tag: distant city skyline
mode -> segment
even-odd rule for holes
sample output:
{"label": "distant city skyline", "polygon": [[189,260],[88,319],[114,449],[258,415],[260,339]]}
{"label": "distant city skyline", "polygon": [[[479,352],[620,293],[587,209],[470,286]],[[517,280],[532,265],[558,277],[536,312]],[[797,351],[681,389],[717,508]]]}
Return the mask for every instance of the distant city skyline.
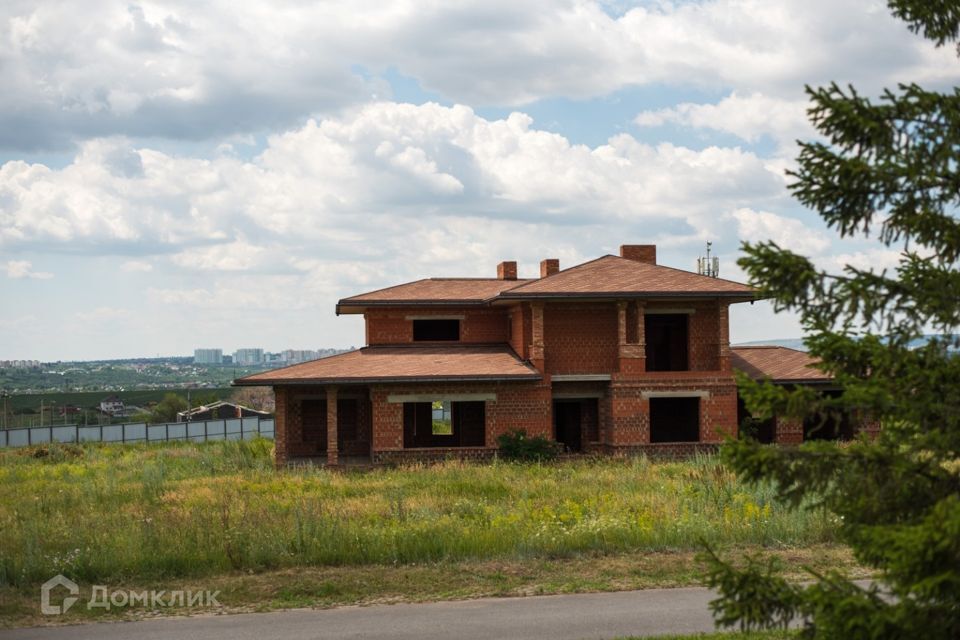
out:
{"label": "distant city skyline", "polygon": [[[540,259],[559,258],[563,269],[616,250],[621,243],[657,244],[660,263],[693,272],[708,240],[720,261],[720,277],[741,281],[740,242],[771,239],[834,272],[846,265],[881,269],[895,264],[900,251],[862,239],[840,239],[818,216],[795,203],[787,189],[799,139],[813,138],[803,85],[854,84],[865,97],[913,80],[933,90],[952,90],[960,81],[954,48],[936,49],[893,17],[881,0],[783,0],[768,3],[737,0],[549,0],[418,4],[407,0],[243,3],[214,0],[201,3],[34,0],[0,4],[4,88],[0,101],[0,359],[87,360],[191,353],[197,345],[361,345],[365,337],[362,317],[335,317],[335,304],[341,298],[426,277],[493,277],[499,261],[518,260],[520,277],[536,277]],[[759,302],[731,308],[732,342],[801,336],[796,317]]]}

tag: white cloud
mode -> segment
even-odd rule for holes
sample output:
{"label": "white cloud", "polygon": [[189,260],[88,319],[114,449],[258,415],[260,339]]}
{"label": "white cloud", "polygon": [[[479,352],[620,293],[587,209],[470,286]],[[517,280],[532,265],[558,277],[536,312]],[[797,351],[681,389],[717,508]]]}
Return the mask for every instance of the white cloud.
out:
{"label": "white cloud", "polygon": [[881,248],[874,247],[850,252],[845,252],[830,256],[826,256],[817,263],[828,271],[836,273],[849,266],[862,270],[868,270],[872,269],[879,272],[885,269],[891,272],[895,270],[903,257],[903,252],[897,249]]}
{"label": "white cloud", "polygon": [[39,272],[33,271],[31,262],[24,260],[11,260],[6,263],[6,269],[7,277],[11,279],[21,279],[25,278],[36,279],[49,279],[53,277],[53,274],[48,272]]}
{"label": "white cloud", "polygon": [[141,260],[131,260],[125,262],[121,265],[121,269],[126,272],[149,272],[153,270],[153,265],[149,262]]}
{"label": "white cloud", "polygon": [[658,126],[669,123],[674,123],[689,127],[715,130],[733,134],[750,143],[756,142],[764,135],[770,136],[784,149],[791,147],[796,139],[811,139],[815,133],[806,116],[807,103],[803,101],[786,100],[754,93],[744,97],[734,92],[716,104],[705,104],[683,103],[670,108],[640,112],[633,122],[640,126]]}
{"label": "white cloud", "polygon": [[[265,151],[251,162],[222,156],[211,160],[172,156],[145,148],[133,148],[126,139],[99,139],[85,143],[73,163],[60,170],[14,161],[0,167],[0,198],[13,205],[0,211],[0,246],[42,246],[48,249],[137,252],[144,256],[173,254],[173,263],[186,269],[223,271],[296,271],[295,258],[319,254],[379,256],[410,253],[409,237],[426,230],[475,235],[464,220],[497,220],[504,224],[626,224],[643,219],[654,232],[692,237],[723,232],[716,213],[755,202],[783,199],[783,176],[749,151],[711,147],[698,151],[666,144],[651,147],[623,134],[596,148],[570,144],[563,136],[535,129],[529,116],[516,112],[504,120],[488,121],[467,108],[376,103],[342,118],[307,122],[303,127],[270,138]],[[125,264],[126,270],[144,270],[151,264],[142,259]]]}
{"label": "white cloud", "polygon": [[747,208],[741,208],[731,212],[730,217],[736,221],[739,235],[743,241],[758,242],[772,240],[781,247],[804,255],[819,254],[828,249],[831,241],[821,232],[811,228],[798,219],[786,217],[768,211],[757,211]]}
{"label": "white cloud", "polygon": [[413,0],[308,2],[264,0],[193,3],[155,2],[127,5],[106,0],[85,0],[80,30],[77,9],[67,3],[8,1],[0,11],[0,79],[6,89],[0,97],[0,147],[30,149],[68,146],[72,140],[115,134],[200,139],[289,128],[313,113],[331,114],[344,107],[390,96],[382,74],[392,68],[451,101],[479,105],[518,105],[553,96],[584,98],[604,95],[623,87],[659,84],[727,90],[798,100],[803,84],[856,81],[863,90],[874,91],[907,78],[950,86],[958,79],[956,60],[949,46],[936,51],[890,15],[881,2],[866,0],[838,3],[827,0],[721,0],[634,7],[612,18],[599,3],[586,0],[537,0],[522,3],[493,0],[427,4]]}

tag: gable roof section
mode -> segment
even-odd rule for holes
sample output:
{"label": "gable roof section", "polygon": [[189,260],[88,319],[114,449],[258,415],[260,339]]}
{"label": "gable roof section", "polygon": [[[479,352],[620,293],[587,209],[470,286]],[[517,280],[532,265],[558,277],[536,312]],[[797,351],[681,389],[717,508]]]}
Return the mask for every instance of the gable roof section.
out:
{"label": "gable roof section", "polygon": [[748,347],[731,347],[731,363],[734,369],[742,372],[754,380],[770,379],[778,383],[828,383],[833,380],[830,376],[816,368],[817,359],[804,352],[784,347],[774,346],[752,346]]}
{"label": "gable roof section", "polygon": [[499,299],[611,297],[666,297],[715,296],[736,298],[742,300],[752,300],[756,297],[754,288],[736,282],[701,275],[673,268],[632,260],[611,255],[607,255],[542,279],[530,281],[500,293]]}
{"label": "gable roof section", "polygon": [[399,304],[419,306],[461,304],[466,305],[482,304],[505,290],[530,282],[529,280],[503,280],[495,278],[429,278],[390,287],[342,299],[337,305],[337,314],[362,312],[363,308],[373,306],[390,306]]}
{"label": "gable roof section", "polygon": [[251,375],[234,381],[235,385],[310,384],[349,384],[395,382],[489,381],[511,381],[538,380],[542,377],[535,369],[521,361],[509,347],[500,345],[459,345],[455,346],[373,346],[304,363]]}

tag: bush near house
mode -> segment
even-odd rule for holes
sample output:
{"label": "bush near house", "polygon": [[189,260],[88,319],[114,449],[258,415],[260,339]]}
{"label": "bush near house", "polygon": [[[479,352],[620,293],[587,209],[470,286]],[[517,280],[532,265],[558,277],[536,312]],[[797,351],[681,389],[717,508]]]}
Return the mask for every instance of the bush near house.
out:
{"label": "bush near house", "polygon": [[497,439],[499,447],[499,456],[508,461],[519,461],[524,462],[553,460],[559,455],[560,445],[556,442],[548,439],[541,435],[530,437],[525,430],[518,429],[501,435]]}

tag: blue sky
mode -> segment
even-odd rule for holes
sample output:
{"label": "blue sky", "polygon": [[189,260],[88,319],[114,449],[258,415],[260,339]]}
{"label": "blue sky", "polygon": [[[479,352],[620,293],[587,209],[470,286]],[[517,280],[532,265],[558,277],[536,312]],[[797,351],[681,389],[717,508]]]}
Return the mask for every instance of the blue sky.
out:
{"label": "blue sky", "polygon": [[[660,263],[691,270],[709,240],[722,259],[722,276],[743,279],[735,263],[741,242],[771,239],[813,258],[825,268],[895,265],[897,252],[862,239],[840,240],[788,197],[786,171],[793,165],[797,139],[812,138],[802,86],[849,81],[868,94],[909,79],[940,88],[957,85],[959,67],[952,49],[937,50],[890,17],[882,1],[708,0],[697,2],[487,1],[431,4],[410,1],[346,2],[85,2],[80,16],[77,3],[13,0],[0,11],[0,232],[0,358],[81,359],[190,354],[195,347],[319,348],[361,345],[364,331],[358,317],[334,317],[334,304],[341,297],[426,276],[492,276],[503,259],[518,260],[522,275],[535,275],[540,259],[557,256],[565,267],[616,251],[622,243],[657,243]],[[758,303],[733,309],[730,334],[735,342],[799,336],[796,319]]]}

